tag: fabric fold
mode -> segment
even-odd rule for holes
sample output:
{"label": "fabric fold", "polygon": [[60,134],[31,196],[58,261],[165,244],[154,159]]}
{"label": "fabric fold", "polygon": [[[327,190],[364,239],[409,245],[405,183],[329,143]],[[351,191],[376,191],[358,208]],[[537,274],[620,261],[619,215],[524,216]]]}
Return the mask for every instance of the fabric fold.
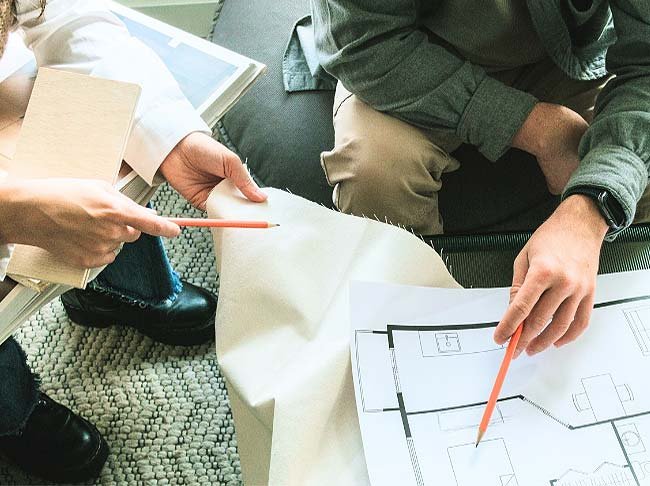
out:
{"label": "fabric fold", "polygon": [[218,186],[208,200],[209,217],[265,220],[280,224],[277,228],[262,230],[220,229],[213,231],[220,283],[220,298],[216,316],[217,358],[228,385],[245,483],[250,484],[367,484],[368,480],[355,406],[350,365],[349,334],[349,282],[353,280],[381,281],[414,285],[458,287],[435,251],[417,237],[399,228],[375,221],[342,214],[277,189],[265,189],[269,197],[267,203],[257,204],[248,201],[226,180]]}

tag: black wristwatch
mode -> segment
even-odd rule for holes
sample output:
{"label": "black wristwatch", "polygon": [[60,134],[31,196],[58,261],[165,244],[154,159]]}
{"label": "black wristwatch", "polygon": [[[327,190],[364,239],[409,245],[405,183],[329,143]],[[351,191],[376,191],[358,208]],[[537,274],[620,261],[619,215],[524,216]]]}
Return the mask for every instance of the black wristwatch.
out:
{"label": "black wristwatch", "polygon": [[612,239],[625,228],[626,218],[625,213],[621,205],[611,193],[607,190],[599,187],[591,186],[579,186],[571,189],[565,194],[565,198],[571,195],[580,194],[590,197],[596,204],[601,214],[606,221],[610,229],[607,234],[607,240]]}

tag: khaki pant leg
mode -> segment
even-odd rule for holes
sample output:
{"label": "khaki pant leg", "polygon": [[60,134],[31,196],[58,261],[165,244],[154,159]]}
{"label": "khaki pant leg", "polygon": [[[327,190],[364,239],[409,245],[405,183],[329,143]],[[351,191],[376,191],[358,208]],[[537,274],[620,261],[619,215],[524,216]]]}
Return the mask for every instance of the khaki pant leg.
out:
{"label": "khaki pant leg", "polygon": [[[421,234],[440,234],[444,230],[438,208],[438,192],[441,188],[441,173],[458,168],[458,162],[447,154],[456,142],[452,140],[445,142],[451,147],[446,150],[432,141],[438,135],[420,129],[381,112],[375,110],[350,93],[339,83],[335,98],[334,109],[335,149],[321,154],[321,162],[329,184],[334,188],[333,202],[340,211],[360,216],[372,217],[405,227]],[[444,139],[445,135],[441,133],[439,138]]]}

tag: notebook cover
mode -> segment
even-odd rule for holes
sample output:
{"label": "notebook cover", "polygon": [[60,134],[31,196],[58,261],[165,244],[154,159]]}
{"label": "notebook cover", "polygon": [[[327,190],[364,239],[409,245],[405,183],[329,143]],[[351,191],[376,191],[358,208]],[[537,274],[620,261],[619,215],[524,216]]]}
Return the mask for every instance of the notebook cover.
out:
{"label": "notebook cover", "polygon": [[[14,159],[8,164],[11,176],[27,178],[80,178],[101,180],[115,184],[132,125],[140,90],[137,85],[92,77],[74,73],[41,68],[38,74],[21,129]],[[25,277],[82,288],[87,284],[88,270],[73,265],[42,249],[18,244],[9,265],[7,274]]]}

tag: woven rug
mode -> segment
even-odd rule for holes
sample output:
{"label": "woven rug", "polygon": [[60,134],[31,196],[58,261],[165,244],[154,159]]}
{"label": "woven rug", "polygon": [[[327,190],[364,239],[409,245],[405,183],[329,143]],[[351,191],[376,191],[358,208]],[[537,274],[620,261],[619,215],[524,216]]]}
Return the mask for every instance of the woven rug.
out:
{"label": "woven rug", "polygon": [[[70,323],[58,299],[29,321],[15,336],[28,354],[30,366],[41,376],[43,391],[92,421],[104,435],[113,450],[97,484],[106,485],[183,485],[239,485],[241,478],[233,423],[224,382],[217,365],[213,343],[193,348],[178,348],[157,344],[129,329],[115,328],[100,330],[82,328]],[[185,229],[179,238],[168,241],[169,255],[177,271],[190,282],[215,292],[217,284],[210,233],[204,229]],[[155,207],[163,214],[195,216],[200,214],[166,185],[154,198]],[[0,485],[43,484],[0,462]]]}

